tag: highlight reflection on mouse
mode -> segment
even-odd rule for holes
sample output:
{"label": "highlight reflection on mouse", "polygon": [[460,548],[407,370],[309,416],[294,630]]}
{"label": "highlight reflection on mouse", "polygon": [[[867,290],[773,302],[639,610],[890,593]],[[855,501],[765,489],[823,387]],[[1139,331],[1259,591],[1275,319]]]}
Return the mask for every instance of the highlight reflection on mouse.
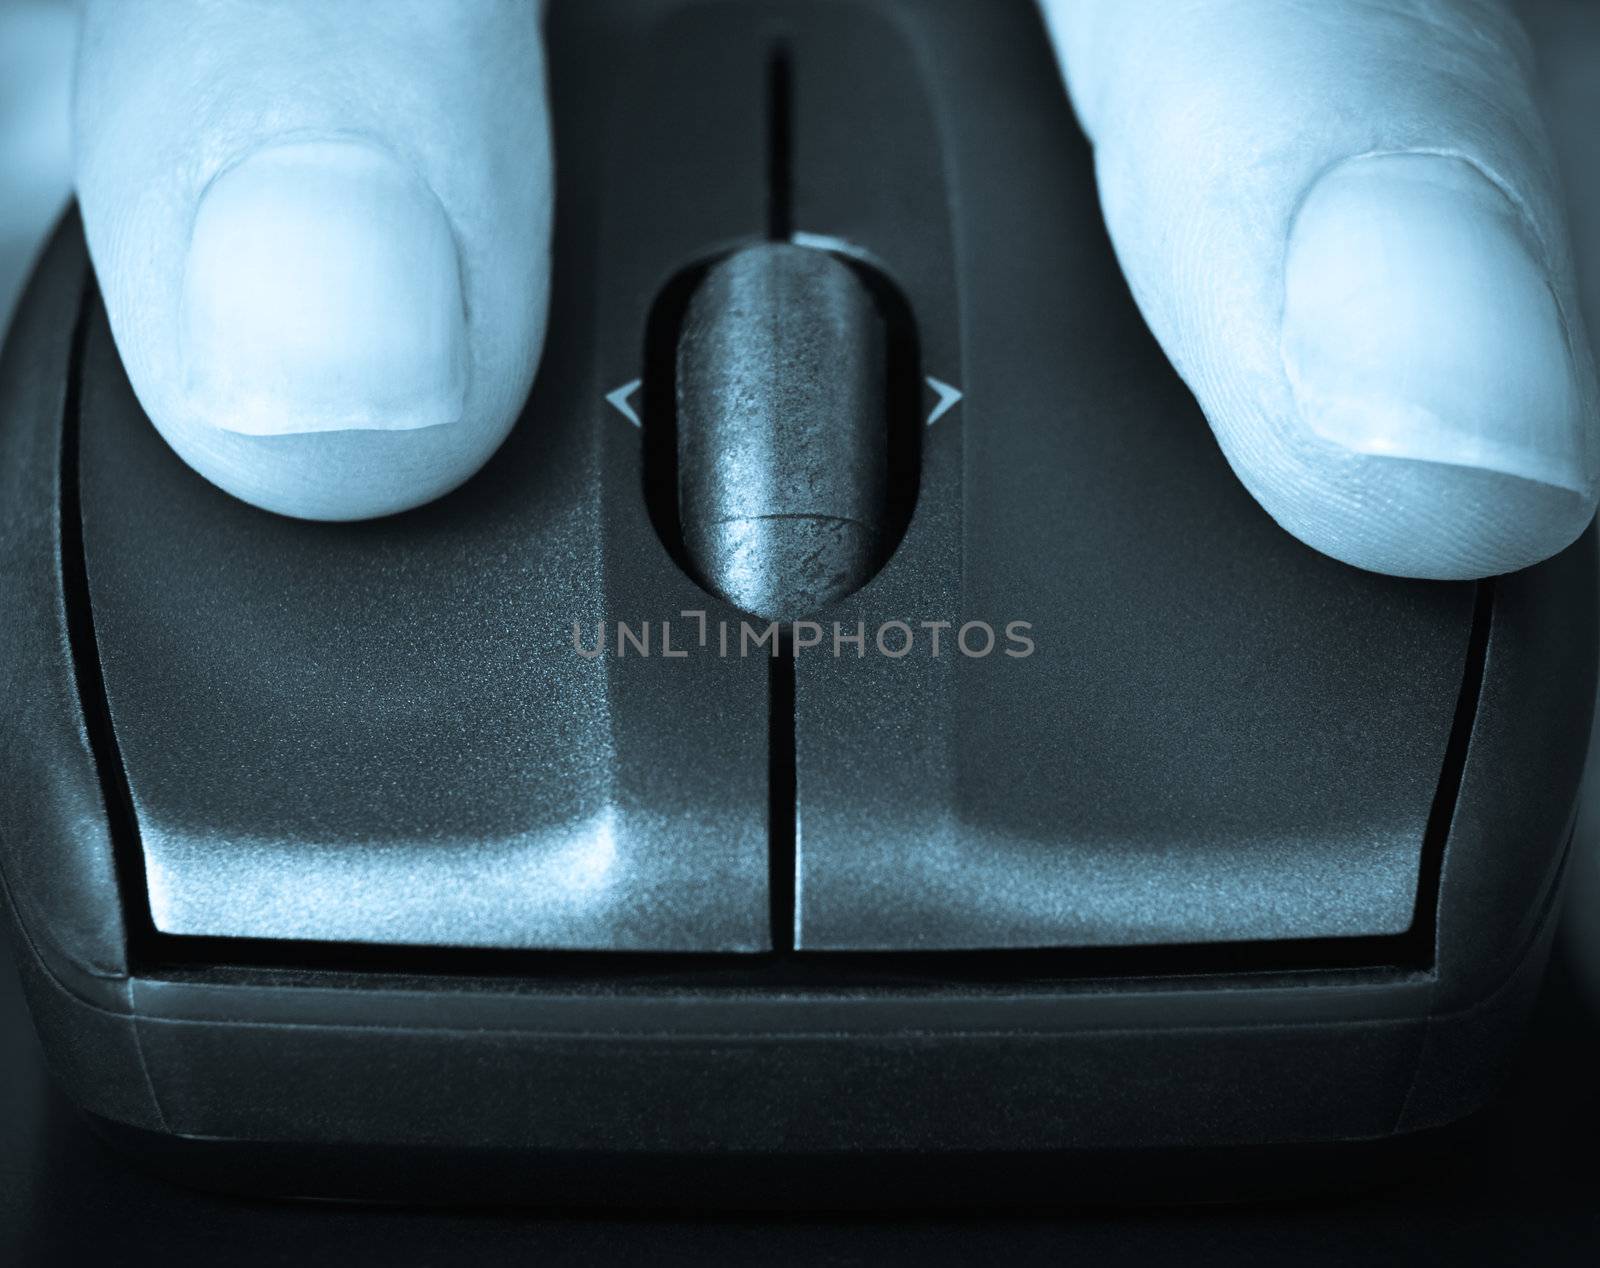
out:
{"label": "highlight reflection on mouse", "polygon": [[0,721],[0,852],[31,1008],[56,1075],[108,1136],[189,1183],[302,1196],[402,1196],[460,1156],[541,1191],[641,1160],[1048,1152],[1098,1169],[1119,1152],[1414,1141],[1492,1101],[1545,971],[1565,887],[1599,889],[1574,829],[1595,702],[1600,394],[1556,165],[1517,14],[1492,2],[1184,5],[1081,0],[550,0],[550,4],[88,3],[82,12],[73,107],[76,197],[38,261],[0,363],[0,660],[16,697]]}

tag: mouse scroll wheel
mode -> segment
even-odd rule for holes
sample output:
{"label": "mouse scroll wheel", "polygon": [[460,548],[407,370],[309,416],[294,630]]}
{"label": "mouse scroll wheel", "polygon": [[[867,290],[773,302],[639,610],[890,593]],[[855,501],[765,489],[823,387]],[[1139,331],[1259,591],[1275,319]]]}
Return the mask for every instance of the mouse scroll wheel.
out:
{"label": "mouse scroll wheel", "polygon": [[676,383],[679,512],[684,545],[704,584],[734,605],[768,619],[793,619],[823,607],[862,586],[881,565],[888,540],[889,427],[886,412],[886,330],[874,300],[852,268],[827,252],[779,241],[740,249],[711,268],[692,296],[678,345]]}

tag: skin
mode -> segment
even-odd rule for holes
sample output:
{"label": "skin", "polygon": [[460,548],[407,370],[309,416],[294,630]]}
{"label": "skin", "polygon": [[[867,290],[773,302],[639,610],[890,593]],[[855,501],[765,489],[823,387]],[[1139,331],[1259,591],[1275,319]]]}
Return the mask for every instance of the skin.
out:
{"label": "skin", "polygon": [[[145,411],[175,450],[201,473],[244,500],[287,514],[322,519],[364,518],[404,509],[442,495],[474,473],[504,438],[528,393],[544,338],[553,191],[538,12],[527,4],[329,3],[324,0],[181,0],[153,5],[95,1],[84,10],[75,102],[76,182],[86,233],[120,355]],[[206,194],[237,182],[252,158],[284,145],[333,140],[408,174],[444,217],[455,242],[461,295],[452,301],[465,328],[464,392],[450,421],[427,426],[387,426],[381,399],[362,422],[324,430],[297,399],[286,401],[281,435],[231,430],[227,398],[202,381],[187,354],[195,340],[186,309],[191,238]],[[417,235],[382,219],[383,196],[367,202],[375,268],[390,235],[407,247]],[[325,214],[342,216],[336,235],[352,242],[362,226],[345,223],[363,202],[331,196],[319,203]],[[443,288],[422,288],[409,297],[416,304],[435,302]],[[392,313],[409,347],[414,332],[404,313]],[[225,293],[236,279],[211,277],[208,290]],[[260,227],[269,232],[280,207],[268,206]],[[396,407],[415,421],[414,398]],[[409,256],[394,266],[402,277],[411,272]],[[208,342],[226,346],[226,329]]]}
{"label": "skin", "polygon": [[[1527,41],[1506,8],[1490,0],[1041,0],[1070,94],[1095,150],[1101,200],[1118,257],[1150,327],[1198,399],[1238,477],[1282,526],[1316,548],[1362,568],[1421,577],[1477,577],[1528,565],[1565,547],[1594,515],[1597,474],[1597,390],[1551,152],[1533,98]],[[517,3],[375,5],[308,0],[174,0],[160,5],[88,0],[77,71],[77,180],[86,231],[118,347],[145,411],[182,458],[237,497],[286,514],[337,520],[385,514],[434,498],[468,477],[505,437],[529,388],[544,335],[552,177],[536,9]],[[273,177],[287,146],[333,140],[368,157],[351,163],[413,193],[370,199],[364,186]],[[284,221],[318,227],[379,273],[396,260],[383,301],[271,234]],[[352,312],[364,343],[283,348],[269,342],[310,318]],[[283,321],[245,328],[228,296],[285,277]],[[230,253],[268,261],[248,283],[230,273]],[[435,210],[454,244],[458,276],[436,247]]]}

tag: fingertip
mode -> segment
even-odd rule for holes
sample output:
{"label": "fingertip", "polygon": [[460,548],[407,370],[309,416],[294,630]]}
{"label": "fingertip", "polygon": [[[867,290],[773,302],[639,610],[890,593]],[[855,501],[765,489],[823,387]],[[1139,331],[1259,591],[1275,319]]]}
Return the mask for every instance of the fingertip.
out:
{"label": "fingertip", "polygon": [[200,424],[162,427],[167,442],[188,465],[224,491],[256,507],[289,517],[321,521],[352,521],[377,518],[406,511],[444,496],[474,475],[505,439],[514,421],[514,413],[472,430],[442,426],[403,430],[358,429],[274,435],[231,432]]}
{"label": "fingertip", "polygon": [[1281,351],[1292,398],[1287,449],[1304,462],[1299,498],[1325,505],[1296,512],[1302,538],[1336,557],[1379,572],[1439,579],[1491,575],[1530,565],[1566,547],[1582,530],[1595,511],[1594,418],[1584,347],[1569,328],[1536,235],[1511,197],[1471,161],[1435,153],[1391,153],[1350,159],[1327,170],[1310,190],[1291,226],[1285,261]]}
{"label": "fingertip", "polygon": [[179,312],[178,351],[183,389],[196,416],[220,430],[262,435],[343,430],[391,430],[461,425],[467,385],[466,324],[455,240],[439,200],[416,173],[379,145],[353,139],[282,142],[256,151],[215,178],[202,195],[190,238]]}
{"label": "fingertip", "polygon": [[1572,339],[1532,231],[1510,199],[1472,162],[1439,154],[1395,153],[1348,160],[1322,175],[1308,195],[1291,227],[1285,265],[1282,350],[1300,421],[1321,439],[1355,453],[1409,458],[1450,468],[1480,468],[1585,494],[1594,486],[1585,393]]}
{"label": "fingertip", "polygon": [[1306,471],[1289,480],[1262,481],[1240,472],[1263,506],[1285,528],[1310,547],[1352,566],[1389,575],[1438,580],[1470,580],[1520,570],[1557,554],[1580,536],[1595,516],[1596,495],[1490,469],[1382,455],[1338,455],[1324,472]]}
{"label": "fingertip", "polygon": [[189,243],[178,315],[174,404],[156,423],[182,458],[221,488],[259,507],[299,518],[347,521],[395,513],[429,501],[461,483],[490,456],[510,427],[505,395],[479,396],[469,411],[469,344],[456,241],[443,206],[421,177],[383,146],[361,138],[269,143],[223,171],[202,193]]}
{"label": "fingertip", "polygon": [[79,61],[77,183],[86,238],[119,356],[146,415],[185,462],[233,495],[276,513],[318,519],[363,519],[407,509],[456,488],[491,456],[520,414],[543,347],[550,277],[551,159],[540,33],[527,6],[502,4],[448,14],[419,0],[397,10],[288,1],[269,6],[92,4]]}
{"label": "fingertip", "polygon": [[1413,5],[1283,5],[1270,0],[1165,7],[1045,0],[1072,92],[1092,138],[1107,224],[1132,292],[1152,331],[1199,401],[1235,471],[1272,516],[1307,544],[1365,569],[1427,577],[1484,576],[1531,564],[1565,547],[1593,516],[1597,478],[1597,390],[1556,183],[1528,82],[1524,42],[1511,11],[1445,4],[1421,23]]}

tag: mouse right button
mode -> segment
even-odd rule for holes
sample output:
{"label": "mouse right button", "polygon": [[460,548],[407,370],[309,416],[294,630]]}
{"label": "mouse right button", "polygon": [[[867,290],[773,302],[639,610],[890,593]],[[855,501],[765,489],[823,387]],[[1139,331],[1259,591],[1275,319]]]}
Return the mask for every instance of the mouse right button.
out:
{"label": "mouse right button", "polygon": [[[943,34],[954,12],[921,28],[942,47],[939,78],[927,84],[941,128],[953,259],[962,265],[956,301],[943,307],[912,288],[928,372],[965,393],[955,407],[929,399],[916,512],[896,553],[869,585],[822,614],[823,644],[800,654],[795,680],[796,944],[812,950],[1104,947],[1399,936],[1414,925],[1436,797],[1476,637],[1474,586],[1399,580],[1357,571],[1306,548],[1271,521],[1234,477],[1192,397],[1142,324],[1099,220],[1090,152],[1074,123],[1047,51],[996,22],[979,38]],[[833,198],[854,200],[857,238],[892,253],[897,275],[916,277],[936,239],[895,233],[895,211],[875,220],[870,168]],[[803,158],[819,152],[799,111],[797,190],[817,189]],[[871,77],[842,51],[831,92]],[[825,150],[836,164],[855,142],[841,129]]]}

